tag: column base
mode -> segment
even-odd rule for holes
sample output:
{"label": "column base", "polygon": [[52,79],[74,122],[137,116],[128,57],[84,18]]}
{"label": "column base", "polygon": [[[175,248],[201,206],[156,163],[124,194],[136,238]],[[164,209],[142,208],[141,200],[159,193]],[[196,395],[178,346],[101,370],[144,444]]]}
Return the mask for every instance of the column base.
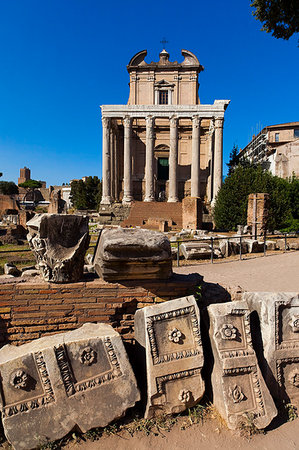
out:
{"label": "column base", "polygon": [[111,197],[109,196],[105,196],[107,197],[102,197],[102,199],[100,203],[102,205],[111,205],[112,201],[111,202]]}
{"label": "column base", "polygon": [[133,201],[133,197],[129,196],[127,196],[122,199],[122,204],[126,205],[130,205]]}
{"label": "column base", "polygon": [[176,197],[172,197],[168,198],[167,202],[177,202],[180,200]]}
{"label": "column base", "polygon": [[145,197],[143,201],[146,202],[154,202],[155,201],[154,197]]}

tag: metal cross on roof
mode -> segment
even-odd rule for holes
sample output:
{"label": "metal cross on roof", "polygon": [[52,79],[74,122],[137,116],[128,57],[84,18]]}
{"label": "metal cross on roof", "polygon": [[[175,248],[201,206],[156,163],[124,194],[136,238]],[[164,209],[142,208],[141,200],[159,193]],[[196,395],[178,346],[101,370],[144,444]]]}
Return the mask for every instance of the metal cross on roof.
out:
{"label": "metal cross on roof", "polygon": [[161,41],[159,42],[163,44],[163,48],[164,48],[166,43],[169,43],[166,39],[164,36]]}

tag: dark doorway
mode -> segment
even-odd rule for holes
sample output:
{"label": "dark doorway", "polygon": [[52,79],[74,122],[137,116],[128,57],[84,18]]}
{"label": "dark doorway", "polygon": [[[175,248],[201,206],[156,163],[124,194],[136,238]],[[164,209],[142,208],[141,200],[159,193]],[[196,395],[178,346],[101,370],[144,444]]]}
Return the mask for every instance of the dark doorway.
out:
{"label": "dark doorway", "polygon": [[163,180],[165,181],[169,179],[169,159],[166,157],[158,157],[158,169],[157,173],[158,177],[158,180]]}

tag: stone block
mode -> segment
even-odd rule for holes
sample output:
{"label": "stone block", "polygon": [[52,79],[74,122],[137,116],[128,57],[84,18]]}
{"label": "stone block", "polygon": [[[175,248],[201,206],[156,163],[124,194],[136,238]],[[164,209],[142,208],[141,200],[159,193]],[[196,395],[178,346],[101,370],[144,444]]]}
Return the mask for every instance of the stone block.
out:
{"label": "stone block", "polygon": [[182,222],[183,228],[188,229],[196,230],[201,228],[202,224],[203,207],[201,199],[197,197],[185,197],[182,201]]}
{"label": "stone block", "polygon": [[272,251],[277,249],[276,243],[277,242],[273,240],[273,241],[271,240],[267,240],[266,242],[266,246],[267,250]]}
{"label": "stone block", "polygon": [[245,301],[210,305],[208,309],[210,320],[210,335],[214,359],[214,365],[212,374],[213,402],[225,420],[230,429],[237,429],[242,423],[253,422],[257,428],[262,429],[269,425],[273,418],[278,414],[272,398],[264,381],[258,365],[257,358],[253,348],[250,327],[250,312]]}
{"label": "stone block", "polygon": [[211,257],[211,247],[208,243],[200,242],[185,242],[180,245],[180,248],[182,252],[182,253],[186,260],[195,259],[206,259]]}
{"label": "stone block", "polygon": [[292,250],[299,250],[299,242],[293,242],[295,241],[289,243],[289,249]]}
{"label": "stone block", "polygon": [[45,281],[60,283],[67,282],[77,282],[83,277],[84,256],[89,244],[88,217],[73,215],[47,214],[36,215],[36,216],[27,222],[28,232],[27,239],[36,259],[38,267]]}
{"label": "stone block", "polygon": [[47,442],[62,438],[76,426],[83,432],[98,426],[103,427],[124,414],[127,408],[132,407],[139,398],[138,388],[121,339],[118,333],[109,325],[89,323],[74,331],[42,338],[18,347],[7,345],[0,350],[1,395],[1,407],[4,431],[7,438],[15,449],[29,449],[39,447]]}
{"label": "stone block", "polygon": [[232,251],[233,247],[229,240],[222,240],[222,238],[219,242],[219,249],[222,254],[224,257],[228,257],[232,255]]}
{"label": "stone block", "polygon": [[188,296],[153,306],[149,306],[137,311],[135,315],[135,336],[140,345],[145,348],[147,379],[147,403],[145,415],[147,418],[163,414],[178,413],[198,403],[204,394],[205,387],[201,375],[203,364],[203,353],[200,330],[199,311],[193,296]]}
{"label": "stone block", "polygon": [[20,276],[21,275],[21,271],[12,263],[5,263],[4,266],[4,274],[7,275],[12,275],[16,277]]}
{"label": "stone block", "polygon": [[259,318],[262,342],[258,343],[259,347],[263,346],[263,352],[261,360],[263,364],[262,369],[264,373],[265,379],[272,394],[277,400],[284,401],[299,406],[299,294],[288,292],[275,293],[265,292],[253,292],[251,293],[245,292],[242,297],[248,304],[251,310],[257,311]]}
{"label": "stone block", "polygon": [[164,234],[154,231],[142,229],[133,229],[119,228],[117,229],[105,229],[102,233],[96,251],[94,259],[95,270],[98,275],[107,281],[146,279],[168,279],[172,274],[172,258],[170,242]]}
{"label": "stone block", "polygon": [[286,251],[284,250],[289,250],[289,244],[287,240],[286,249],[285,246],[285,239],[278,239],[276,242],[276,248],[279,250]]}
{"label": "stone block", "polygon": [[248,253],[256,253],[263,252],[264,250],[264,243],[257,240],[251,239],[247,239],[243,241],[246,245],[247,243]]}

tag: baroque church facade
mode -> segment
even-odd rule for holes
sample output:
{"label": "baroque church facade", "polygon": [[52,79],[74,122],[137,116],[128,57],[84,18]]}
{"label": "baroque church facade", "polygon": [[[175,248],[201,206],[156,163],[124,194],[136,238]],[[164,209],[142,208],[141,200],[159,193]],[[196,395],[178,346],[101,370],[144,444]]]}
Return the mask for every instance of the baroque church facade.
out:
{"label": "baroque church facade", "polygon": [[103,160],[102,167],[103,174],[102,183],[102,206],[121,201],[124,205],[136,201],[152,202],[157,201],[179,202],[186,197],[200,197],[205,204],[211,204],[222,182],[223,148],[223,130],[224,114],[230,100],[215,100],[212,105],[201,104],[198,94],[199,83],[198,77],[203,68],[194,54],[186,50],[182,50],[183,62],[170,62],[168,52],[164,49],[160,54],[160,61],[148,63],[144,61],[148,51],[144,50],[132,57],[127,67],[130,78],[130,93],[127,105],[102,105],[103,144],[102,149]]}

